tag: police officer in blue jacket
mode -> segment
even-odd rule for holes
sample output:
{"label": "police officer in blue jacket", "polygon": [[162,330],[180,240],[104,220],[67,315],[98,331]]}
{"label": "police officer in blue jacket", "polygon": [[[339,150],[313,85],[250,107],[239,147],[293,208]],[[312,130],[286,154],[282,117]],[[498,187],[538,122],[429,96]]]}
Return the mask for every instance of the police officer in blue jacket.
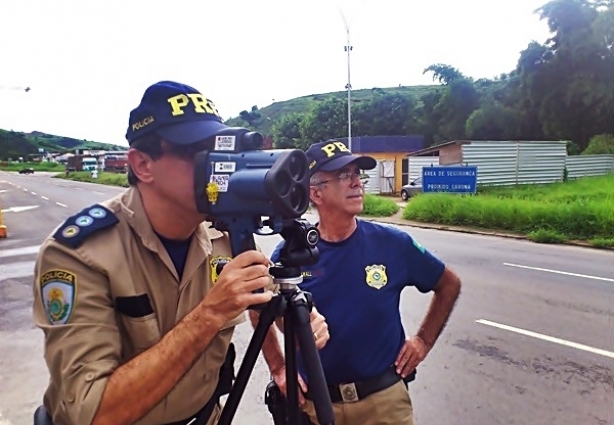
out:
{"label": "police officer in blue jacket", "polygon": [[[330,336],[328,343],[319,352],[332,401],[336,425],[413,424],[413,408],[407,386],[418,364],[424,360],[442,331],[460,293],[461,281],[445,264],[422,246],[410,235],[394,227],[363,220],[356,217],[363,211],[364,190],[359,171],[376,168],[376,160],[370,157],[353,155],[343,142],[331,140],[314,144],[307,150],[310,166],[310,195],[312,206],[318,211],[320,238],[318,246],[320,257],[316,265],[304,268],[301,289],[311,293],[318,310],[326,319]],[[407,336],[401,322],[399,307],[401,291],[411,285],[422,293],[433,293],[430,307],[417,332]],[[285,369],[282,363],[269,361],[279,357],[279,349],[273,344],[264,344],[263,351],[275,382],[285,395]],[[318,424],[303,364],[299,353],[299,383],[303,393],[300,398],[303,410],[314,424]],[[279,259],[279,244],[270,259],[275,262]]]}

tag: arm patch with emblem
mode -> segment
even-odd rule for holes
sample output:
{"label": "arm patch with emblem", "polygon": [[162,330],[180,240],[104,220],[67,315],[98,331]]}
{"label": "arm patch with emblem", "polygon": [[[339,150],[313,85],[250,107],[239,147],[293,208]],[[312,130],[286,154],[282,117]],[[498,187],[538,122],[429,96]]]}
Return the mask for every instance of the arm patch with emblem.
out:
{"label": "arm patch with emblem", "polygon": [[76,214],[68,218],[58,229],[53,236],[58,241],[72,248],[76,248],[89,236],[101,230],[117,224],[119,221],[113,212],[101,205],[96,204],[82,210]]}

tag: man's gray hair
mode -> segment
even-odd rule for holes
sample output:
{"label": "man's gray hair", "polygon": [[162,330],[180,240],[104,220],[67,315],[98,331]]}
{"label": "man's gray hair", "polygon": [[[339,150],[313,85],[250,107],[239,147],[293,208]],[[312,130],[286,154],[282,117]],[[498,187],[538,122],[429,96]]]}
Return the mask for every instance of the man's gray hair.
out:
{"label": "man's gray hair", "polygon": [[[315,186],[319,184],[324,180],[323,177],[323,173],[320,171],[316,171],[310,178],[310,184],[311,186]],[[312,209],[317,210],[317,206],[310,200],[309,204]]]}
{"label": "man's gray hair", "polygon": [[320,171],[316,171],[310,178],[310,185],[318,185],[322,180],[323,182],[322,174],[324,174]]}

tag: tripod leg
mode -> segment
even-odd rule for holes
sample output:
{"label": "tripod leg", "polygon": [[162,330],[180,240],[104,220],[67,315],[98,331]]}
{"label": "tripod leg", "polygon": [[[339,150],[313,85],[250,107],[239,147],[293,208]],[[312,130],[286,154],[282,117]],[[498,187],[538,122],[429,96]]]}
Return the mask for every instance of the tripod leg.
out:
{"label": "tripod leg", "polygon": [[296,294],[291,300],[288,308],[294,315],[293,323],[298,337],[299,346],[304,360],[308,380],[309,391],[312,395],[318,421],[322,425],[330,425],[334,424],[334,416],[332,405],[320,359],[312,332],[310,322],[310,314],[311,306],[308,297],[310,294],[303,292]]}
{"label": "tripod leg", "polygon": [[298,372],[296,362],[296,339],[294,330],[295,322],[293,315],[290,309],[286,309],[284,317],[284,338],[286,377],[288,424],[299,424],[300,412],[298,404],[298,380],[297,376]]}
{"label": "tripod leg", "polygon": [[221,414],[218,425],[229,425],[234,417],[237,408],[262,346],[269,329],[273,323],[278,312],[285,300],[280,296],[275,296],[260,313],[259,321],[255,329],[233,386],[230,392]]}

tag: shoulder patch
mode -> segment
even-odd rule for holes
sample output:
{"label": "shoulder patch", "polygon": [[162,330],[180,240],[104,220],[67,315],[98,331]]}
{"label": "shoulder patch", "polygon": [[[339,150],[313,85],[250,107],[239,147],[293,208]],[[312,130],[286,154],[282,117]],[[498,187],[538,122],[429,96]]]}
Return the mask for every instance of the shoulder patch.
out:
{"label": "shoulder patch", "polygon": [[76,274],[63,270],[51,270],[41,276],[40,281],[43,306],[50,324],[56,325],[69,323],[74,308],[76,287]]}
{"label": "shoulder patch", "polygon": [[113,212],[101,205],[96,204],[82,210],[76,214],[68,218],[58,229],[53,236],[58,241],[72,248],[77,248],[86,238],[100,230],[117,224],[119,221]]}

